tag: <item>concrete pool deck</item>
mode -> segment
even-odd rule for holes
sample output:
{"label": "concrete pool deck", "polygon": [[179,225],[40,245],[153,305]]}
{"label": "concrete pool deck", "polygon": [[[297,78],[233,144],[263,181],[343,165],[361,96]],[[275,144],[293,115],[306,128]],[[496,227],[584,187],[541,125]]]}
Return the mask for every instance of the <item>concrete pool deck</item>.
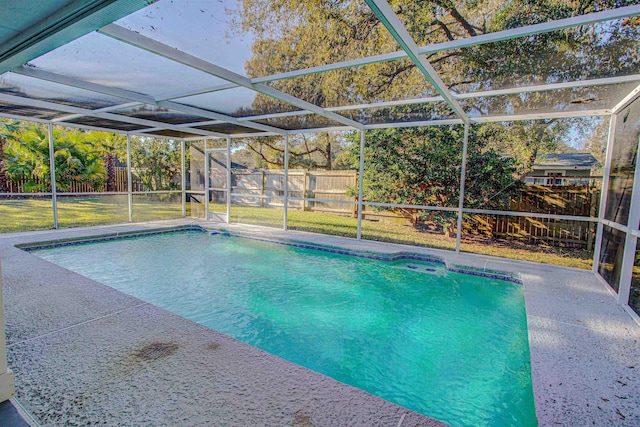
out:
{"label": "concrete pool deck", "polygon": [[407,251],[440,256],[449,263],[520,273],[524,283],[537,419],[542,426],[640,425],[640,326],[615,301],[607,289],[588,271],[437,250],[257,227],[206,223],[193,220],[168,221],[0,235],[9,364],[16,374],[17,399],[41,425],[85,425],[91,422],[110,425],[289,425],[293,426],[366,425],[410,426],[442,424],[269,354],[64,269],[14,247],[18,244],[191,224],[274,239],[294,239],[312,243],[385,253]]}

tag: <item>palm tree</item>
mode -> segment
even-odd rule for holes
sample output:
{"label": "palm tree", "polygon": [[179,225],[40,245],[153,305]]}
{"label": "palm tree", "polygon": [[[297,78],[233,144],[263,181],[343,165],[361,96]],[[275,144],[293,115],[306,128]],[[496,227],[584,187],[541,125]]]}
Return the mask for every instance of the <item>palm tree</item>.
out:
{"label": "palm tree", "polygon": [[19,127],[11,136],[10,144],[6,146],[4,151],[5,155],[4,163],[6,172],[9,179],[15,180],[28,179],[24,187],[25,191],[30,192],[49,191],[50,187],[49,160],[48,131],[44,126],[37,124],[31,124],[23,127]]}
{"label": "palm tree", "polygon": [[0,121],[0,193],[9,192],[9,178],[6,170],[5,161],[5,143],[8,138],[11,134],[17,130],[18,126],[18,122],[13,121],[8,123],[4,121]]}
{"label": "palm tree", "polygon": [[90,134],[85,132],[73,129],[62,132],[55,138],[54,149],[54,156],[56,167],[56,179],[57,187],[64,191],[73,191],[73,184],[87,184],[94,190],[103,189],[105,181],[105,164],[99,152],[95,149],[94,145],[89,139]]}
{"label": "palm tree", "polygon": [[[56,187],[62,191],[71,191],[75,183],[85,183],[94,189],[101,188],[105,181],[105,171],[104,162],[100,153],[95,150],[93,144],[88,141],[88,136],[85,132],[74,130],[65,130],[55,127],[54,132],[54,158],[56,177]],[[43,125],[33,124],[21,128],[12,135],[11,144],[5,149],[6,157],[6,171],[11,179],[27,179],[25,186],[25,191],[50,191],[49,143],[47,130]]]}
{"label": "palm tree", "polygon": [[113,192],[118,191],[117,185],[116,168],[116,162],[119,155],[122,156],[125,151],[126,153],[126,138],[122,135],[106,132],[93,132],[89,135],[89,139],[93,144],[94,149],[103,156],[106,173],[106,192]]}

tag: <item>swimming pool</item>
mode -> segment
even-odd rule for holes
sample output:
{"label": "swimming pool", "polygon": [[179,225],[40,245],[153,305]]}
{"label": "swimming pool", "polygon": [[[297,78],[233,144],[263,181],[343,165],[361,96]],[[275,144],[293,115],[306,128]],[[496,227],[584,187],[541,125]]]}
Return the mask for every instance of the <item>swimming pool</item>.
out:
{"label": "swimming pool", "polygon": [[523,291],[519,284],[450,272],[438,263],[404,259],[388,262],[221,235],[210,235],[200,232],[182,232],[35,251],[43,258],[289,360],[454,426],[509,425],[535,425]]}

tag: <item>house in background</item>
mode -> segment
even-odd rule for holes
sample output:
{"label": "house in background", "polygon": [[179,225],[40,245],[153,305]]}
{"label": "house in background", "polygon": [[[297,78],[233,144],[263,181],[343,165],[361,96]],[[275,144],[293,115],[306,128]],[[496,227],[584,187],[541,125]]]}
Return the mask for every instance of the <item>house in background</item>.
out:
{"label": "house in background", "polygon": [[534,169],[525,176],[525,183],[530,184],[550,186],[575,185],[590,185],[593,181],[593,171],[600,166],[599,162],[589,153],[565,153],[563,154],[549,154],[537,157],[536,161],[532,167]]}

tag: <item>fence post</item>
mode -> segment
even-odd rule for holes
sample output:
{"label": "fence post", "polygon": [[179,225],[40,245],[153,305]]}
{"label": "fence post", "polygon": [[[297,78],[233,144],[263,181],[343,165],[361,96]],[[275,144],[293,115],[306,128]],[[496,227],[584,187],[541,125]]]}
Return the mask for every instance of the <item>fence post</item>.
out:
{"label": "fence post", "polygon": [[261,207],[264,207],[265,203],[265,198],[264,200],[265,192],[265,171],[263,170],[261,170],[261,194],[260,192],[261,197],[260,199],[261,203]]}
{"label": "fence post", "polygon": [[[354,170],[352,171],[353,181],[353,188],[356,188],[358,184],[358,172]],[[357,218],[358,214],[358,206],[359,205],[355,204],[353,206],[352,212],[353,210],[353,218]],[[357,197],[356,200],[357,202]]]}
{"label": "fence post", "polygon": [[305,199],[307,198],[308,194],[307,185],[308,187],[308,177],[307,173],[308,173],[307,169],[303,169],[303,201],[302,210],[305,211],[307,210],[307,203]]}

